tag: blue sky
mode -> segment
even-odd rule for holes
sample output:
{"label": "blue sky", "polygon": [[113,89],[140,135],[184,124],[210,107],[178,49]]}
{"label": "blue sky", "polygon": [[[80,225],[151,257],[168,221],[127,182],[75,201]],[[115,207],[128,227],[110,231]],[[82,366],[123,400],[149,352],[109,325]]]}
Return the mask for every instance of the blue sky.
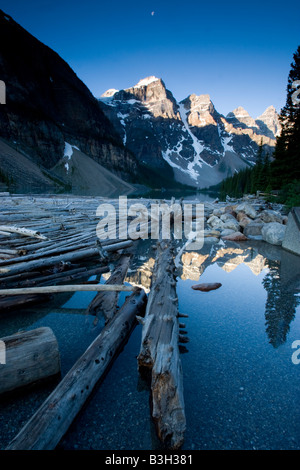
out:
{"label": "blue sky", "polygon": [[89,88],[94,95],[98,97],[109,88],[121,89],[134,85],[142,78],[152,75],[162,78],[177,100],[182,100],[190,94],[209,94],[217,110],[225,115],[238,106],[242,106],[255,118],[271,104],[278,110],[285,104],[287,79],[294,53],[300,43],[299,26],[300,2],[292,0],[288,2],[260,1],[233,1],[155,0],[126,1],[88,0],[62,0],[58,1],[40,0],[1,0],[0,7],[32,34],[60,54]]}

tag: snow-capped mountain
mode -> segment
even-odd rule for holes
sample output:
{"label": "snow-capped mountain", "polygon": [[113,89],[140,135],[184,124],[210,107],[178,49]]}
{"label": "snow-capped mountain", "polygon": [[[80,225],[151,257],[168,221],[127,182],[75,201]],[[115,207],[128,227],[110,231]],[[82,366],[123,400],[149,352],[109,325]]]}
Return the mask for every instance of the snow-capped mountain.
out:
{"label": "snow-capped mountain", "polygon": [[278,116],[274,107],[270,106],[262,115],[255,120],[240,106],[225,117],[216,110],[209,96],[205,94],[198,96],[192,94],[182,101],[178,103],[170,91],[166,87],[162,79],[152,76],[141,80],[133,87],[122,90],[109,89],[101,97],[99,102],[104,112],[122,138],[124,144],[136,157],[138,161],[152,168],[166,168],[166,164],[173,169],[176,181],[200,188],[207,187],[216,184],[236,171],[254,163],[259,145],[263,143],[265,152],[272,153],[280,127]]}

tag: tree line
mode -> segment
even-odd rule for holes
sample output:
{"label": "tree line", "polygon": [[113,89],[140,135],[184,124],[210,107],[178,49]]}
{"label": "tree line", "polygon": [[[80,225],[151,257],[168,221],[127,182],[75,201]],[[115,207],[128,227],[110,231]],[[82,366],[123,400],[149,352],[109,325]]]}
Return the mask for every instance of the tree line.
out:
{"label": "tree line", "polygon": [[227,195],[233,197],[240,197],[244,194],[253,194],[260,191],[268,194],[269,200],[275,199],[289,207],[300,206],[300,108],[299,99],[295,101],[295,82],[300,80],[300,45],[293,56],[293,60],[288,78],[286,104],[282,109],[279,117],[281,124],[281,134],[277,137],[274,154],[270,155],[264,151],[264,147],[262,143],[259,146],[256,157],[256,164],[252,167],[246,168],[230,177],[226,178],[219,187],[220,198],[225,199]]}

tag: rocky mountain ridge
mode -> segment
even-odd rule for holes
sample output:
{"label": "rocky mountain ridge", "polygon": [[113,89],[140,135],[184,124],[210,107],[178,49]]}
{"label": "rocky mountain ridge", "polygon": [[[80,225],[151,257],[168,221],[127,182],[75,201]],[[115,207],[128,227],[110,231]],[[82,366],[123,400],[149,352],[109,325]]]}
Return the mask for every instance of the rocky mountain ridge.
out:
{"label": "rocky mountain ridge", "polygon": [[[39,168],[51,174],[58,163],[63,160],[66,143],[76,146],[83,153],[118,176],[129,181],[136,178],[137,170],[137,163],[134,157],[124,146],[121,139],[101,109],[97,100],[69,66],[57,53],[42,43],[19,25],[8,15],[0,10],[0,78],[6,83],[6,104],[0,106],[0,138],[15,151],[27,158]],[[1,168],[4,160],[0,158],[0,168],[7,178],[14,178],[18,184],[20,171],[11,175],[7,158],[5,167]],[[69,174],[62,175],[62,182],[69,185]],[[53,184],[50,178],[47,183]]]}
{"label": "rocky mountain ridge", "polygon": [[277,112],[273,106],[268,107],[266,111],[256,119],[252,118],[244,108],[238,107],[225,117],[216,110],[208,94],[198,96],[193,93],[179,103],[166,87],[162,79],[152,76],[139,81],[135,86],[122,90],[110,89],[101,96],[99,102],[104,112],[122,138],[124,143],[136,156],[137,160],[150,167],[159,167],[164,168],[166,163],[173,169],[175,180],[195,187],[202,188],[216,184],[226,177],[247,166],[254,165],[258,148],[262,142],[265,153],[272,154],[280,128]]}

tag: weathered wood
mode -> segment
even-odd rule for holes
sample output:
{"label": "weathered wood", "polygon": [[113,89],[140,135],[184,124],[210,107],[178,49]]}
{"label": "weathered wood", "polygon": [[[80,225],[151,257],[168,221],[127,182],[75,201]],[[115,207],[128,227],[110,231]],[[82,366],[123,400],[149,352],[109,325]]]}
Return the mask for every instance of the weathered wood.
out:
{"label": "weathered wood", "polygon": [[51,450],[55,448],[68,429],[90,395],[95,386],[104,374],[136,324],[136,314],[141,315],[144,309],[146,298],[146,294],[142,289],[128,297],[119,311],[114,317],[103,329],[99,335],[80,358],[30,420],[8,446],[6,450]]}
{"label": "weathered wood", "polygon": [[7,249],[1,248],[1,253],[4,253],[14,255],[24,255],[26,251],[27,250],[17,250]]}
{"label": "weathered wood", "polygon": [[42,235],[37,231],[30,230],[26,228],[21,228],[12,226],[0,225],[0,231],[3,232],[15,233],[21,235],[36,238],[43,240],[44,240],[48,239],[46,237]]}
{"label": "weathered wood", "polygon": [[79,245],[76,244],[72,246],[68,246],[62,247],[58,249],[56,247],[51,249],[51,250],[40,252],[35,253],[20,257],[14,257],[10,259],[10,260],[6,262],[4,261],[0,262],[0,266],[6,265],[4,266],[6,266],[17,263],[22,262],[22,263],[35,260],[53,255],[63,255],[64,253],[68,253],[73,252],[76,250],[80,250],[85,249],[89,247],[89,244],[83,243]]}
{"label": "weathered wood", "polygon": [[158,435],[162,442],[170,449],[178,449],[183,443],[186,424],[184,404],[182,369],[178,344],[179,329],[178,320],[178,300],[176,295],[175,266],[171,243],[163,242],[158,243],[156,261],[153,273],[151,290],[149,295],[143,327],[141,348],[138,358],[138,366],[141,374],[148,375],[150,370],[151,376],[152,416],[156,425]]}
{"label": "weathered wood", "polygon": [[0,252],[0,260],[4,260],[5,264],[8,260],[12,260],[10,259],[14,258],[15,255],[8,254],[6,253]]}
{"label": "weathered wood", "polygon": [[49,295],[44,294],[42,295],[36,295],[30,294],[32,295],[24,295],[5,297],[1,297],[0,300],[0,314],[2,311],[14,309],[26,305],[34,303],[39,303],[47,301],[49,299]]}
{"label": "weathered wood", "polygon": [[94,268],[89,270],[80,268],[68,271],[58,274],[53,274],[48,277],[41,278],[39,281],[39,285],[45,285],[53,280],[60,283],[61,282],[72,281],[84,278],[87,278],[91,276],[98,275],[109,272],[110,270],[108,266],[102,266],[104,267]]}
{"label": "weathered wood", "polygon": [[131,286],[120,285],[116,284],[112,285],[104,284],[91,285],[85,284],[81,284],[77,285],[76,284],[72,285],[40,286],[26,288],[4,289],[0,289],[0,296],[28,295],[37,294],[50,294],[54,293],[75,292],[86,291],[103,292],[132,292],[135,288]]}
{"label": "weathered wood", "polygon": [[90,304],[87,309],[87,314],[98,315],[104,315],[105,320],[108,320],[114,316],[117,308],[118,292],[117,290],[113,291],[113,287],[119,284],[123,283],[127,273],[131,256],[129,255],[122,255],[118,263],[110,277],[106,282],[105,286],[112,287],[112,290],[109,292],[100,292],[93,300]]}
{"label": "weathered wood", "polygon": [[90,248],[88,249],[80,250],[69,253],[62,255],[54,256],[26,262],[22,263],[22,262],[9,266],[5,266],[0,268],[0,273],[12,275],[24,272],[29,272],[33,270],[40,269],[52,266],[64,261],[64,262],[90,258],[91,257],[95,257],[99,254],[97,248]]}
{"label": "weathered wood", "polygon": [[60,371],[60,362],[59,351],[57,341],[51,329],[47,327],[43,327],[34,330],[21,332],[1,339],[2,344],[4,343],[5,347],[6,359],[5,364],[0,365],[0,394],[6,393],[57,375]]}
{"label": "weathered wood", "polygon": [[119,243],[116,243],[108,245],[105,246],[105,251],[110,252],[117,251],[122,249],[131,247],[133,245],[133,241],[131,240],[127,240]]}

